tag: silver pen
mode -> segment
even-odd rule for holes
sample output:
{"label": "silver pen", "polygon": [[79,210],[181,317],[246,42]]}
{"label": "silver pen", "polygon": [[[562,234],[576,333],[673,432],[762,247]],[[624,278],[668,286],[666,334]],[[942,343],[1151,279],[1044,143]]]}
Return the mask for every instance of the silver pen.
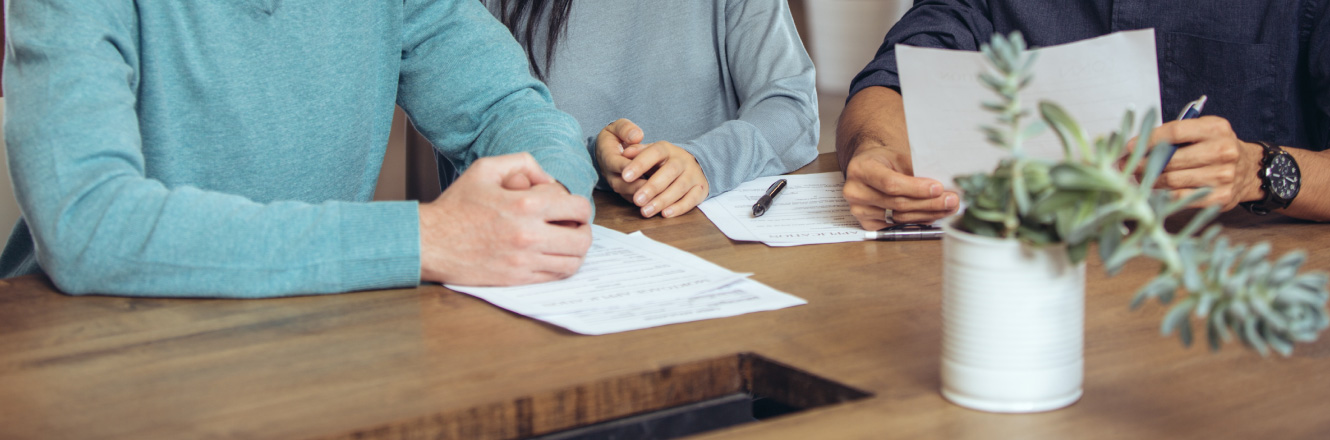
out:
{"label": "silver pen", "polygon": [[943,229],[929,225],[921,224],[901,224],[877,231],[865,231],[865,240],[890,241],[901,241],[924,240],[940,239],[943,235]]}

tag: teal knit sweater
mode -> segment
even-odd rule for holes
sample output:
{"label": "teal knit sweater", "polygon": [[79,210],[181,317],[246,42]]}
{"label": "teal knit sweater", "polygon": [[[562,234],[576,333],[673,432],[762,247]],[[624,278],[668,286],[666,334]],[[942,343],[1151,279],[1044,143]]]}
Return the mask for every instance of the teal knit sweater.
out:
{"label": "teal knit sweater", "polygon": [[421,277],[417,202],[370,202],[386,146],[394,105],[400,105],[437,148],[463,167],[480,157],[526,151],[573,193],[589,197],[596,177],[575,119],[553,108],[546,88],[530,76],[521,48],[477,0],[366,1],[362,0],[28,0],[9,3],[4,81],[6,140],[15,192],[24,214],[0,257],[0,276],[45,271],[63,292],[144,296],[261,297],[415,286]]}

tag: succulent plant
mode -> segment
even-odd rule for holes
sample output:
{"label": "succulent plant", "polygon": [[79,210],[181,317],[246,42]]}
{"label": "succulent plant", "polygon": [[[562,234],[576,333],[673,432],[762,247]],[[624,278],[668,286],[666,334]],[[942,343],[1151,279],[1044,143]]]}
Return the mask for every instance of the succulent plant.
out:
{"label": "succulent plant", "polygon": [[[1165,229],[1164,220],[1208,194],[1208,188],[1181,197],[1153,186],[1169,158],[1168,144],[1148,145],[1157,112],[1151,108],[1137,125],[1134,112],[1126,111],[1119,130],[1092,140],[1077,122],[1055,102],[1038,103],[1040,120],[1024,123],[1031,113],[1023,107],[1018,93],[1033,80],[1031,70],[1037,54],[1028,51],[1019,31],[1008,37],[998,34],[980,49],[993,69],[980,75],[981,82],[997,94],[999,101],[981,104],[996,115],[997,125],[980,127],[992,144],[1011,153],[992,172],[959,176],[955,181],[963,193],[966,209],[955,225],[962,230],[984,236],[1017,239],[1035,246],[1065,244],[1072,262],[1084,261],[1093,242],[1108,273],[1114,275],[1135,256],[1146,256],[1162,262],[1158,276],[1141,288],[1130,304],[1133,309],[1152,298],[1165,305],[1173,304],[1163,319],[1160,332],[1166,336],[1176,332],[1184,346],[1193,343],[1193,317],[1202,323],[1212,351],[1235,337],[1264,356],[1272,350],[1288,357],[1295,343],[1313,341],[1330,323],[1326,310],[1328,274],[1318,271],[1300,272],[1306,254],[1296,250],[1269,262],[1270,246],[1265,242],[1252,246],[1230,244],[1216,225],[1200,231],[1220,213],[1218,205],[1201,209],[1175,234]],[[1051,127],[1061,142],[1064,158],[1056,162],[1025,156],[1021,143]],[[1136,141],[1128,152],[1129,136],[1136,130]]]}

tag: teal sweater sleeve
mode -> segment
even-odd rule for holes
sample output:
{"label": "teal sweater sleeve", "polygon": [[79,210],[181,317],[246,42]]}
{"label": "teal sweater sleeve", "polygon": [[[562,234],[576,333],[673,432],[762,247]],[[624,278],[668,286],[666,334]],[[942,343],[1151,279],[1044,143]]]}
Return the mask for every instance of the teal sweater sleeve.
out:
{"label": "teal sweater sleeve", "polygon": [[[399,3],[385,2],[138,2],[103,0],[32,0],[9,4],[5,68],[6,138],[12,177],[24,218],[1,259],[11,269],[34,259],[62,291],[73,294],[250,298],[411,286],[420,282],[418,212],[416,202],[370,202],[396,97],[419,118],[438,117],[428,125],[452,154],[479,156],[519,150],[509,139],[513,118],[551,112],[539,89],[528,86],[524,68],[506,74],[503,60],[447,59],[465,51],[465,41],[488,33],[495,23],[451,16],[466,13],[468,0]],[[590,186],[589,177],[577,184],[578,154],[557,153],[553,147],[536,154],[571,189]],[[527,136],[576,130],[556,115],[529,118]]]}
{"label": "teal sweater sleeve", "polygon": [[409,0],[407,5],[405,37],[399,103],[417,127],[441,153],[453,159],[460,175],[476,158],[528,151],[546,171],[574,194],[590,199],[597,177],[589,155],[583,146],[580,127],[573,117],[554,108],[548,88],[529,74],[525,54],[506,28],[491,16],[481,2],[473,0],[449,1]]}
{"label": "teal sweater sleeve", "polygon": [[415,203],[300,202],[292,201],[255,202],[246,197],[184,185],[169,186],[145,175],[155,164],[145,162],[142,128],[160,121],[139,120],[136,110],[142,78],[137,68],[147,62],[138,48],[140,32],[134,2],[101,0],[33,0],[9,4],[7,57],[5,61],[6,139],[16,193],[32,236],[37,260],[59,289],[70,294],[94,293],[145,296],[254,297],[323,293],[417,284],[419,280],[419,240],[417,211]]}

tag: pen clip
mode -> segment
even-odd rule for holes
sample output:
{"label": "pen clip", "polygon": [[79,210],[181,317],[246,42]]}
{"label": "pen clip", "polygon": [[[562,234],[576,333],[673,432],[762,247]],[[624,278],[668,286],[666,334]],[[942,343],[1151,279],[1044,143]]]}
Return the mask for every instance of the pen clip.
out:
{"label": "pen clip", "polygon": [[1198,117],[1203,110],[1204,106],[1208,99],[1207,95],[1202,95],[1201,97],[1186,104],[1177,119],[1180,120],[1190,119]]}

